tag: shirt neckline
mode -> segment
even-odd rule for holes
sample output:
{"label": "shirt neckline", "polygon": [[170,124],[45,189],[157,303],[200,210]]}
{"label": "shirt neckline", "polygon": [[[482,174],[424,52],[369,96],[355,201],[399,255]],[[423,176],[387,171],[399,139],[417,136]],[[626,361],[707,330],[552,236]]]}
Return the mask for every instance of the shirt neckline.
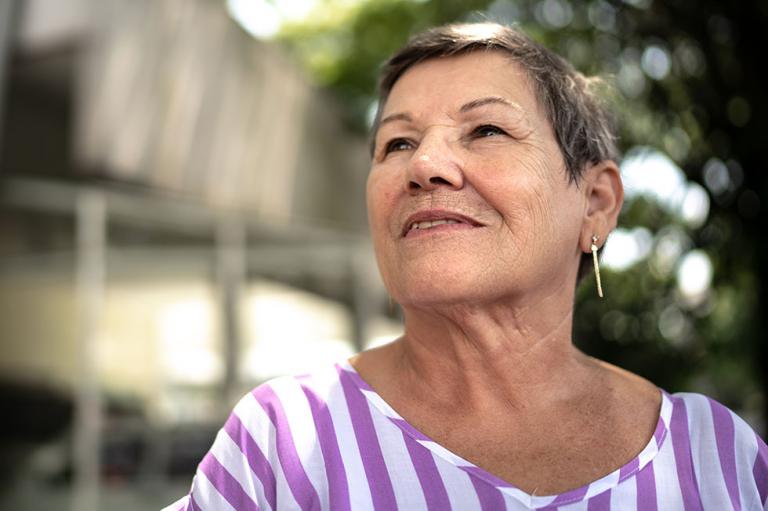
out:
{"label": "shirt neckline", "polygon": [[359,374],[348,360],[338,363],[339,369],[346,371],[357,388],[373,406],[376,410],[387,418],[407,435],[437,456],[447,461],[458,468],[498,489],[502,493],[509,495],[531,509],[553,505],[560,506],[588,499],[613,488],[634,476],[656,457],[668,434],[673,405],[672,401],[668,393],[659,389],[662,398],[659,415],[654,433],[649,441],[637,456],[619,468],[604,476],[583,486],[555,495],[542,496],[529,494],[502,479],[464,459],[436,442],[418,430],[399,415]]}

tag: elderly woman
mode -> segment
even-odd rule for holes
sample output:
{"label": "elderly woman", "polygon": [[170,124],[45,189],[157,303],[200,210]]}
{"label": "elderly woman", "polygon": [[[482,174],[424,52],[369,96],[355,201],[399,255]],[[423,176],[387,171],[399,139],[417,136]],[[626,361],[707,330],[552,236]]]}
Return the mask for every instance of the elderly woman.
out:
{"label": "elderly woman", "polygon": [[419,35],[389,60],[383,71],[367,193],[370,225],[379,267],[389,293],[403,307],[404,333],[397,341],[309,375],[278,379],[259,386],[239,403],[199,467],[190,495],[167,509],[492,510],[621,510],[768,509],[768,447],[742,420],[720,404],[698,394],[668,394],[642,378],[580,353],[571,340],[576,281],[615,225],[624,199],[613,136],[592,83],[560,58],[513,28],[492,24],[442,26]]}

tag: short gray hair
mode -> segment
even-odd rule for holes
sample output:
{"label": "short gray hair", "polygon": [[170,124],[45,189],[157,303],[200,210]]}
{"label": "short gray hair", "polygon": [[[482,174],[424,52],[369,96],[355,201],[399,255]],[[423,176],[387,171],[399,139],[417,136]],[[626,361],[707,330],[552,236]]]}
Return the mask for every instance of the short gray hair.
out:
{"label": "short gray hair", "polygon": [[375,137],[384,107],[391,91],[398,79],[411,67],[426,60],[459,55],[481,50],[498,50],[508,55],[527,72],[534,85],[536,96],[546,113],[563,156],[569,181],[577,183],[586,165],[606,160],[617,160],[619,156],[616,141],[613,118],[608,114],[598,90],[604,82],[597,78],[587,78],[562,57],[533,40],[517,28],[493,23],[475,23],[471,24],[450,24],[430,29],[414,36],[384,64],[380,74],[378,108],[372,128],[371,154],[375,147]]}

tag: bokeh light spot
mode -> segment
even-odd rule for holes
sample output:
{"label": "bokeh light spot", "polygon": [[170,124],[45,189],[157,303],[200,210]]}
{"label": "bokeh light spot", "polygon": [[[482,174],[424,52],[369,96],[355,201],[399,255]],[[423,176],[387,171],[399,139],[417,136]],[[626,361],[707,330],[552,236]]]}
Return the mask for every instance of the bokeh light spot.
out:
{"label": "bokeh light spot", "polygon": [[671,60],[668,52],[664,49],[657,45],[649,45],[643,52],[641,59],[641,67],[646,74],[653,79],[660,80],[666,78],[670,71],[671,65]]}
{"label": "bokeh light spot", "polygon": [[751,108],[749,103],[742,97],[737,96],[730,99],[727,104],[726,109],[727,115],[729,120],[734,126],[741,127],[745,126],[749,122],[751,115]]}
{"label": "bokeh light spot", "polygon": [[728,190],[730,183],[729,170],[723,161],[717,158],[710,158],[705,164],[703,170],[703,178],[705,184],[713,194],[718,195]]}
{"label": "bokeh light spot", "polygon": [[544,25],[553,28],[562,28],[570,24],[573,19],[573,10],[570,3],[566,0],[545,0],[535,5],[534,14],[537,20]]}
{"label": "bokeh light spot", "polygon": [[690,228],[695,229],[701,227],[707,219],[710,208],[710,202],[709,195],[705,189],[700,185],[696,183],[689,183],[683,200],[680,207],[680,214],[682,218]]}
{"label": "bokeh light spot", "polygon": [[609,237],[602,253],[602,263],[605,267],[615,271],[622,271],[627,269],[645,258],[650,253],[653,243],[653,237],[649,230],[643,227],[640,227],[629,230],[620,228],[615,229]]}
{"label": "bokeh light spot", "polygon": [[697,249],[689,252],[683,257],[678,268],[677,275],[677,283],[678,289],[682,296],[689,305],[694,306],[700,304],[706,297],[712,283],[713,269],[709,256],[702,250]]}

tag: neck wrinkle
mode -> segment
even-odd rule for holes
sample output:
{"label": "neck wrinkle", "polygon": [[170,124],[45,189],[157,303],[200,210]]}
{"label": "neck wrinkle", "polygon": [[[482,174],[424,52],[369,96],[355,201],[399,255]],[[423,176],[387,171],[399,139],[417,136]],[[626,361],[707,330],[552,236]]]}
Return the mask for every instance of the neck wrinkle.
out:
{"label": "neck wrinkle", "polygon": [[[574,347],[571,340],[572,314],[571,309],[560,311],[560,314],[535,313],[533,307],[491,309],[486,306],[475,308],[463,304],[448,311],[405,310],[405,333],[399,342],[401,346],[399,364],[409,386],[427,389],[434,400],[447,403],[461,402],[471,407],[502,406],[518,409],[536,403],[541,405],[573,392],[574,381],[584,368],[587,357]],[[559,318],[555,321],[532,320],[534,315],[539,318]]]}

